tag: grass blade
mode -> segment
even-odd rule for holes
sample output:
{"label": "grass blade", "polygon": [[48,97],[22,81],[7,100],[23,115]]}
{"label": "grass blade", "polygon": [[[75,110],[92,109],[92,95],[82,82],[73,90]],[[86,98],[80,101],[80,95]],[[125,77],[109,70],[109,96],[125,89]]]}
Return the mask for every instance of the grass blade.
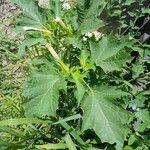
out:
{"label": "grass blade", "polygon": [[44,149],[48,150],[55,149],[66,149],[67,147],[67,145],[63,143],[60,143],[56,144],[52,144],[38,145],[34,146],[38,149]]}
{"label": "grass blade", "polygon": [[78,119],[82,117],[80,114],[76,114],[76,115],[71,116],[64,119],[60,119],[60,120],[52,124],[54,124],[54,125],[63,123],[64,122],[65,122],[73,120]]}
{"label": "grass blade", "polygon": [[11,126],[15,125],[28,124],[48,124],[52,122],[49,120],[45,120],[34,118],[19,118],[17,119],[9,119],[0,121],[0,126]]}

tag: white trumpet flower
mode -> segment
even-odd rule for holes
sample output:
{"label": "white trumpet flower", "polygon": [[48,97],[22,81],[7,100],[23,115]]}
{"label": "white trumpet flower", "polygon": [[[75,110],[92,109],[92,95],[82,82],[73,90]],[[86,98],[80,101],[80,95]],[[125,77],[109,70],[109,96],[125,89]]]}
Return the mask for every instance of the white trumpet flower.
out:
{"label": "white trumpet flower", "polygon": [[60,58],[56,52],[53,48],[50,43],[47,43],[46,46],[50,52],[53,57],[58,61],[60,61]]}
{"label": "white trumpet flower", "polygon": [[25,31],[29,31],[30,30],[44,32],[50,34],[51,34],[51,31],[47,30],[48,29],[43,29],[34,27],[24,26],[23,29]]}
{"label": "white trumpet flower", "polygon": [[27,31],[30,30],[41,31],[41,29],[33,27],[25,26],[24,25],[23,30]]}

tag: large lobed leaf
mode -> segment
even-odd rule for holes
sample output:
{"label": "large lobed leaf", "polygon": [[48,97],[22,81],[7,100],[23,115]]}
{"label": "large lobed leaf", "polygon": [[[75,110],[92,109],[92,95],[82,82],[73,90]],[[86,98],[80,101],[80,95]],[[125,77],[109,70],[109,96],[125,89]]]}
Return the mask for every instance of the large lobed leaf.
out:
{"label": "large lobed leaf", "polygon": [[15,3],[20,7],[22,8],[24,15],[25,16],[20,19],[17,21],[21,24],[20,25],[33,27],[44,28],[45,18],[44,14],[43,16],[42,14],[39,10],[39,8],[36,2],[34,1],[36,0],[11,0]]}
{"label": "large lobed leaf", "polygon": [[90,47],[92,58],[95,61],[96,65],[101,67],[105,72],[108,71],[113,71],[115,70],[120,71],[122,67],[126,62],[130,60],[130,55],[126,50],[125,48],[126,46],[131,47],[132,43],[127,39],[118,40],[118,39],[112,36],[105,36],[98,42],[90,42]]}
{"label": "large lobed leaf", "polygon": [[[80,22],[82,22],[79,27],[79,31],[83,34],[85,34],[85,33],[94,31],[104,26],[104,24],[102,20],[98,19],[98,17],[101,13],[105,6],[106,6],[107,2],[104,1],[106,0],[89,0],[89,6],[88,10],[87,8],[85,8],[84,13],[83,15],[83,12],[81,12],[82,16],[81,18],[85,18]],[[81,1],[82,2],[78,1],[79,5],[85,5],[86,1],[85,2]],[[80,14],[79,15],[80,17]]]}
{"label": "large lobed leaf", "polygon": [[62,8],[60,0],[49,0],[49,7],[48,7],[53,13],[55,18],[59,17],[60,19],[63,15],[63,12],[61,10],[61,6]]}
{"label": "large lobed leaf", "polygon": [[26,50],[26,48],[29,48],[35,45],[40,43],[44,43],[46,40],[43,38],[39,36],[40,37],[29,37],[24,40],[20,46],[19,44],[18,55],[20,57],[22,57],[24,54]]}
{"label": "large lobed leaf", "polygon": [[40,117],[44,115],[55,116],[56,114],[56,110],[58,106],[59,92],[60,89],[64,89],[65,87],[65,81],[63,77],[54,71],[45,69],[45,71],[43,68],[43,70],[39,72],[37,71],[34,72],[29,79],[26,84],[24,91],[24,96],[30,100],[24,104],[25,109],[27,117],[28,116],[38,116]]}
{"label": "large lobed leaf", "polygon": [[92,129],[93,129],[98,136],[101,140],[103,142],[107,142],[111,144],[117,143],[116,144],[117,149],[121,149],[123,145],[127,129],[124,125],[128,120],[128,112],[118,107],[114,104],[113,98],[118,98],[122,96],[126,95],[126,93],[120,90],[116,90],[115,88],[105,87],[107,88],[100,88],[92,91],[94,92],[90,94],[90,95],[86,97],[82,105],[84,113],[83,118],[83,124],[82,126],[83,130]]}
{"label": "large lobed leaf", "polygon": [[84,34],[88,32],[92,32],[104,26],[104,25],[103,21],[97,18],[96,19],[92,18],[88,18],[90,19],[85,19],[81,25],[80,24],[79,31],[83,34]]}

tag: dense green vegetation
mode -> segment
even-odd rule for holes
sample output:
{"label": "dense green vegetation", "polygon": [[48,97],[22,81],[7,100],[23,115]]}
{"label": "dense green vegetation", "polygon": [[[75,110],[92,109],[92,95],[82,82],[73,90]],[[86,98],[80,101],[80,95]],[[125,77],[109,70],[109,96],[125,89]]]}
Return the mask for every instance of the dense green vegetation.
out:
{"label": "dense green vegetation", "polygon": [[[66,2],[58,0],[50,0],[47,8],[39,7],[36,0],[12,0],[23,10],[16,20],[16,31],[20,32],[25,39],[16,41],[1,37],[0,42],[1,57],[2,61],[0,76],[2,84],[0,85],[1,91],[0,96],[0,149],[5,150],[12,150],[21,149],[25,150],[44,149],[95,150],[123,150],[148,150],[150,146],[149,136],[150,122],[150,118],[149,111],[150,107],[149,98],[150,93],[149,88],[149,84],[150,75],[149,71],[150,61],[150,45],[140,43],[138,38],[140,33],[136,23],[138,17],[143,16],[149,12],[148,8],[137,9],[129,12],[123,15],[123,9],[136,2],[127,0],[123,1],[95,0],[79,0]],[[15,51],[16,47],[18,50],[17,54]],[[131,18],[126,19],[127,15]]]}

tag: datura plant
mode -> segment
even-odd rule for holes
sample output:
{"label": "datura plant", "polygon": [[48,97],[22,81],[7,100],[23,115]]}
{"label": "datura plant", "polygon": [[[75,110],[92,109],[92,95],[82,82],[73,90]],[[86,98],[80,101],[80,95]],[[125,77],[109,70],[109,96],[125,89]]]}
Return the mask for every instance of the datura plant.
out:
{"label": "datura plant", "polygon": [[[110,4],[110,0],[77,0],[73,1],[49,0],[49,4],[44,7],[39,7],[37,0],[12,0],[23,10],[16,20],[17,24],[16,30],[20,31],[25,36],[23,43],[19,45],[18,57],[22,57],[27,54],[32,59],[31,71],[23,87],[23,92],[24,102],[23,106],[24,110],[24,117],[1,121],[0,126],[11,129],[12,136],[18,138],[12,138],[7,146],[9,149],[41,149],[98,150],[102,149],[106,150],[110,150],[114,149],[119,150],[131,150],[135,149],[140,150],[147,150],[149,146],[148,135],[148,131],[150,127],[149,106],[148,97],[150,93],[148,90],[149,80],[148,82],[149,74],[148,70],[149,62],[149,49],[148,45],[143,45],[132,35],[125,35],[109,30],[105,31],[105,27],[110,27],[108,23],[100,17],[103,11],[109,9]],[[132,55],[136,52],[138,57]],[[117,29],[120,31],[120,24]],[[19,135],[14,135],[17,131]]]}

